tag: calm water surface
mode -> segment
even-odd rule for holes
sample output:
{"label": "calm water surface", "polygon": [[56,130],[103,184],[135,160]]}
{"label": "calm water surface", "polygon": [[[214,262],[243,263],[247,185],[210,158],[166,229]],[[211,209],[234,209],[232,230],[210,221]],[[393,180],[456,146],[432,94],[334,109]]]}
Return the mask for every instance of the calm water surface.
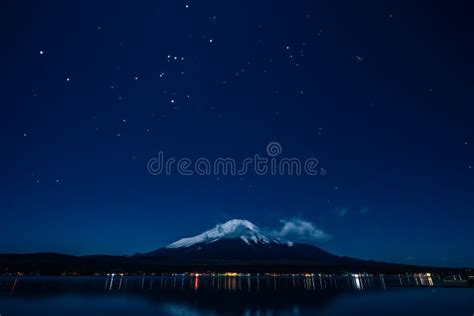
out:
{"label": "calm water surface", "polygon": [[289,276],[281,277],[265,276],[217,277],[207,276],[195,277],[187,276],[143,277],[139,276],[89,277],[0,277],[0,316],[46,315],[50,316],[61,315],[73,316],[78,315],[267,315],[347,315],[351,314],[374,315],[466,315],[470,316],[474,314],[474,288],[462,287],[446,287],[447,283],[439,279],[390,276],[382,277],[328,277],[316,275],[312,276]]}

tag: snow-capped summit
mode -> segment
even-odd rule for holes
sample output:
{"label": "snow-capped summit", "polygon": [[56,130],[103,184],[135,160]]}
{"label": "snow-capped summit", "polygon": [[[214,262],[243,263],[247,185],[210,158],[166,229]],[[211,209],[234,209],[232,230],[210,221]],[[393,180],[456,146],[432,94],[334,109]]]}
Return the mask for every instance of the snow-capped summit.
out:
{"label": "snow-capped summit", "polygon": [[234,219],[217,225],[211,229],[193,237],[184,238],[151,252],[135,255],[149,262],[155,260],[161,264],[170,265],[203,264],[227,264],[231,266],[237,263],[244,264],[256,264],[256,262],[315,262],[319,264],[337,261],[338,257],[327,252],[313,245],[296,243],[281,238],[271,231],[260,228],[247,220],[241,219]]}
{"label": "snow-capped summit", "polygon": [[[256,225],[247,220],[241,219],[232,219],[222,224],[218,224],[213,228],[194,237],[184,238],[170,244],[165,248],[184,248],[203,243],[211,243],[223,239],[240,239],[249,245],[254,244],[269,244],[274,243],[281,244],[280,240],[264,235]],[[288,246],[292,244],[291,242],[287,242]]]}

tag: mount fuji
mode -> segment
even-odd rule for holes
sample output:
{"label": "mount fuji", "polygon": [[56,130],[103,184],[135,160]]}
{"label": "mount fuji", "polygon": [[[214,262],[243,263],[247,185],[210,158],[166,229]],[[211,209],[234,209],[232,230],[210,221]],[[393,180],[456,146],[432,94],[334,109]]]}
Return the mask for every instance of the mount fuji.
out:
{"label": "mount fuji", "polygon": [[274,262],[306,262],[333,263],[341,258],[312,245],[296,243],[279,237],[275,237],[271,234],[266,234],[257,226],[247,220],[241,219],[232,219],[198,235],[181,239],[155,251],[138,255],[144,257],[151,257],[163,261],[203,263],[230,262],[250,264]]}

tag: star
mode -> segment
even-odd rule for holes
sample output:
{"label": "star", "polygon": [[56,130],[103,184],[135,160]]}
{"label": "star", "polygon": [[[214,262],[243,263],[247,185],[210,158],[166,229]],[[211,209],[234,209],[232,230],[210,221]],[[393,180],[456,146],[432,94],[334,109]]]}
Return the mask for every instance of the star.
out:
{"label": "star", "polygon": [[59,183],[61,181],[58,179],[56,179],[56,183]]}
{"label": "star", "polygon": [[209,39],[209,43],[213,43],[213,39]]}
{"label": "star", "polygon": [[26,131],[23,135],[25,138],[27,135]]}
{"label": "star", "polygon": [[39,52],[40,55],[43,55],[44,53],[43,49],[42,51],[41,49]]}
{"label": "star", "polygon": [[69,82],[70,80],[69,76],[68,78],[67,76],[66,81]]}

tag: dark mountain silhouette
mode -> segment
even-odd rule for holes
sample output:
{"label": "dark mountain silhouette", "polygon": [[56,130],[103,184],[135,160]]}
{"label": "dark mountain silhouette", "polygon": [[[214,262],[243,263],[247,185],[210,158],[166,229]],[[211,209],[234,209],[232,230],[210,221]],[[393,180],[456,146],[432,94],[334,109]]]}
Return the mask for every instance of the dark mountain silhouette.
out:
{"label": "dark mountain silhouette", "polygon": [[304,273],[308,272],[325,273],[336,273],[359,272],[394,274],[416,272],[430,272],[465,275],[471,273],[469,269],[431,267],[386,263],[339,256],[332,254],[313,245],[297,243],[263,234],[258,227],[246,220],[231,220],[199,235],[179,240],[167,246],[151,252],[129,256],[109,256],[105,255],[83,256],[73,256],[51,253],[23,254],[10,254],[0,255],[0,273],[22,273],[54,274],[71,273],[86,274],[120,272],[129,273],[170,273],[193,272],[225,272],[229,271],[255,273]]}

